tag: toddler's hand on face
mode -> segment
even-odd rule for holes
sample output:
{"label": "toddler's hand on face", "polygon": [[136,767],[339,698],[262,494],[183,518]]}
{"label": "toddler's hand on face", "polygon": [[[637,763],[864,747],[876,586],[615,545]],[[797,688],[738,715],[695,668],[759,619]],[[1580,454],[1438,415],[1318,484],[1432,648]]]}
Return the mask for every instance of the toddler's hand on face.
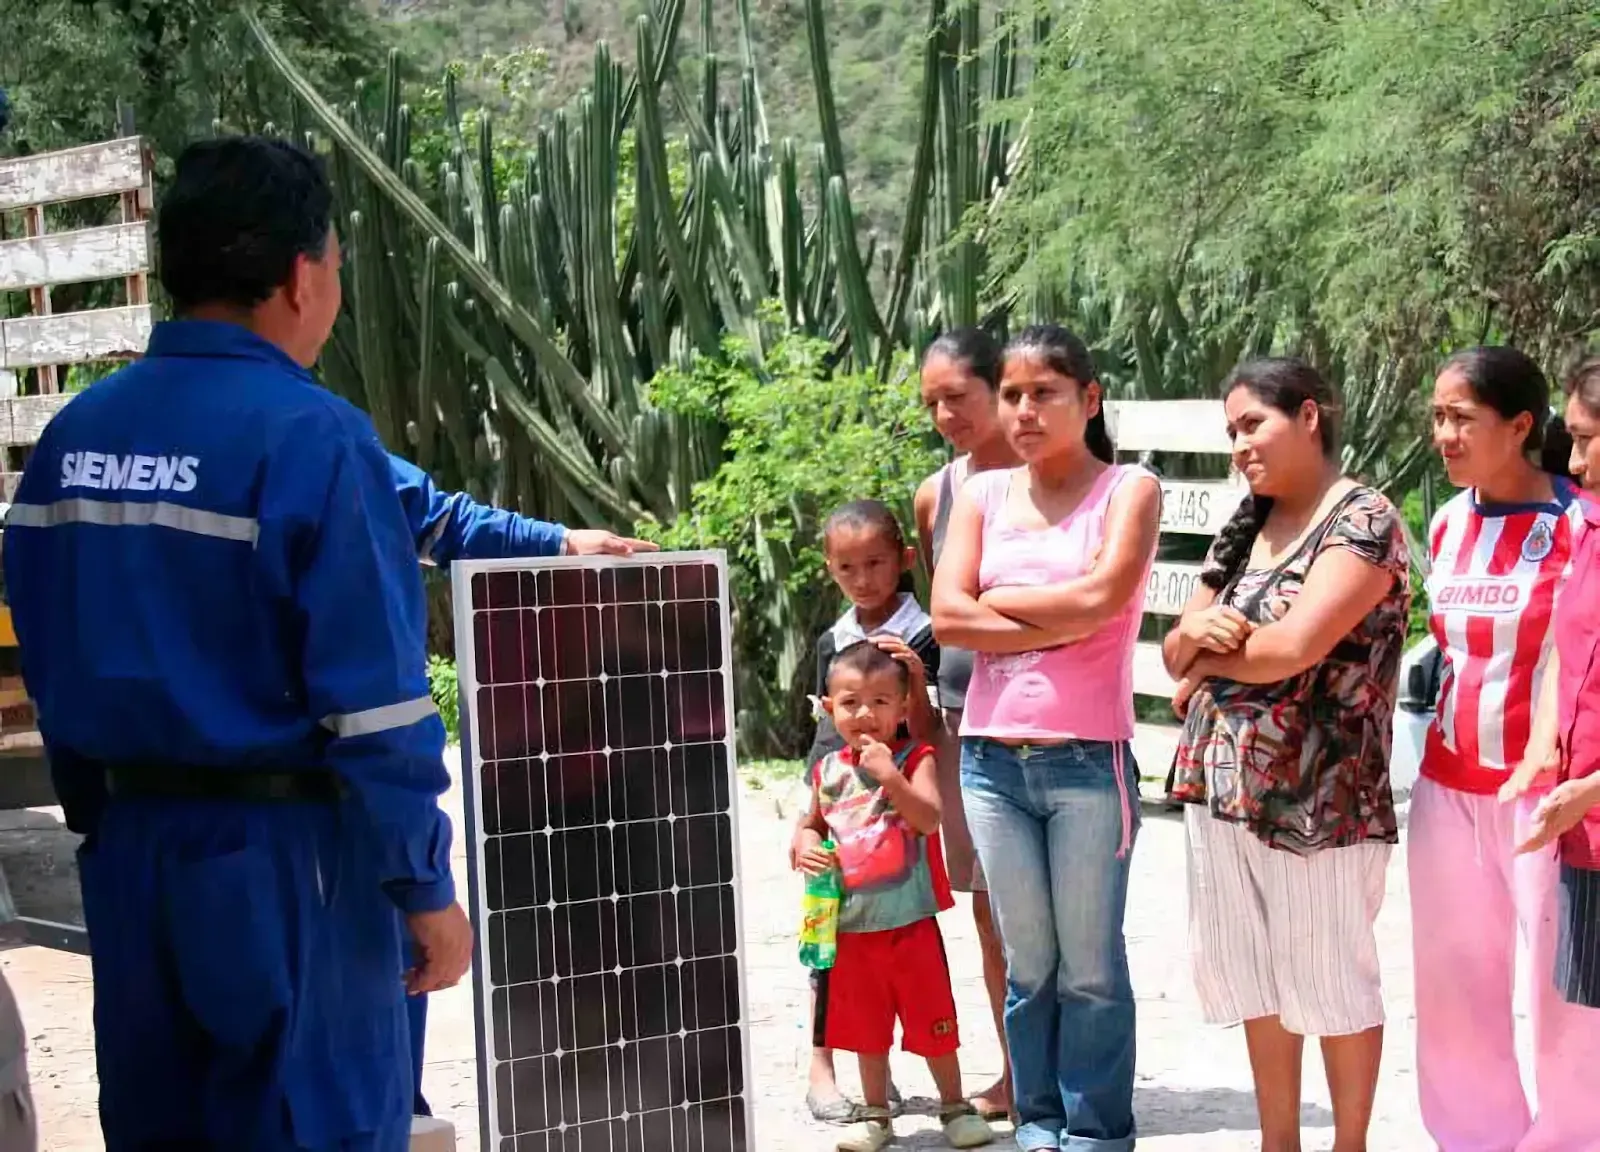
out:
{"label": "toddler's hand on face", "polygon": [[880,784],[898,774],[899,770],[895,764],[893,755],[887,746],[873,738],[868,737],[862,747],[859,757],[860,768]]}

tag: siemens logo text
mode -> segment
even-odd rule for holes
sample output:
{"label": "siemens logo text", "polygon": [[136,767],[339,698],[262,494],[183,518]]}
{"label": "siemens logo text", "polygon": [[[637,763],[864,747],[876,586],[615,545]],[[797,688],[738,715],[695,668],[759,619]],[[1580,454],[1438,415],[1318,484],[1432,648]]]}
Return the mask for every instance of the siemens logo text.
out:
{"label": "siemens logo text", "polygon": [[190,456],[113,455],[92,451],[64,453],[61,464],[61,486],[108,490],[189,492],[194,489],[197,481],[196,470],[200,462],[198,458]]}

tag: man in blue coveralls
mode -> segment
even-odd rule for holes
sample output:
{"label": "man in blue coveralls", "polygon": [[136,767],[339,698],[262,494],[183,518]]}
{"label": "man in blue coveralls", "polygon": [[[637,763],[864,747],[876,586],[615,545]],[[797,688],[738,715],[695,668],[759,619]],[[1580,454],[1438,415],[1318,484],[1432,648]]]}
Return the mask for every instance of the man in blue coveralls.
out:
{"label": "man in blue coveralls", "polygon": [[[422,577],[390,460],[365,415],[318,386],[310,373],[340,307],[339,256],[329,185],[319,160],[288,142],[232,138],[198,143],[181,157],[158,214],[158,272],[181,318],[153,329],[145,358],[84,391],[49,424],[28,464],[6,523],[4,569],[24,670],[69,826],[87,835],[79,860],[93,968],[101,1119],[108,1152],[178,1149],[400,1151],[408,1146],[412,1096],[404,995],[454,986],[469,967],[473,933],[451,884],[442,725],[427,693]],[[399,910],[421,956],[404,980]]]}
{"label": "man in blue coveralls", "polygon": [[[630,555],[637,551],[655,551],[655,544],[594,529],[570,529],[558,524],[531,519],[506,510],[480,505],[463,493],[442,493],[424,470],[397,456],[390,456],[391,469],[421,562],[444,567],[457,560],[573,555]],[[421,1088],[427,1012],[427,995],[418,993],[408,998],[411,1067],[414,1079],[414,1111],[419,1115],[432,1115]]]}

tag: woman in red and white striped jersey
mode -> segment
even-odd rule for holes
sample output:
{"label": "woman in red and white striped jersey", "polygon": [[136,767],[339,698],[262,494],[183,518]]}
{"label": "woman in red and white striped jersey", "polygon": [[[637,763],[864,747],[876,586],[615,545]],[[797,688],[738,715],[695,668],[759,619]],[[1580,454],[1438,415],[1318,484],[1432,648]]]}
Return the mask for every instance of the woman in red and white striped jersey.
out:
{"label": "woman in red and white striped jersey", "polygon": [[[1501,805],[1497,793],[1524,757],[1554,759],[1553,739],[1544,733],[1530,739],[1535,700],[1554,649],[1553,607],[1570,569],[1574,536],[1583,516],[1570,479],[1545,473],[1536,462],[1549,410],[1548,383],[1535,363],[1512,347],[1484,347],[1458,353],[1443,366],[1434,385],[1433,438],[1459,494],[1440,510],[1431,527],[1430,626],[1445,658],[1445,680],[1411,805],[1408,858],[1413,920],[1420,1102],[1424,1123],[1442,1151],[1573,1152],[1592,1148],[1600,1127],[1600,1096],[1589,1083],[1600,1060],[1600,1015],[1563,1003],[1548,977],[1554,959],[1557,864],[1553,857],[1515,854],[1540,795]],[[1531,1116],[1514,1048],[1513,993],[1517,936],[1530,950],[1533,968],[1534,1069],[1540,1113]]]}

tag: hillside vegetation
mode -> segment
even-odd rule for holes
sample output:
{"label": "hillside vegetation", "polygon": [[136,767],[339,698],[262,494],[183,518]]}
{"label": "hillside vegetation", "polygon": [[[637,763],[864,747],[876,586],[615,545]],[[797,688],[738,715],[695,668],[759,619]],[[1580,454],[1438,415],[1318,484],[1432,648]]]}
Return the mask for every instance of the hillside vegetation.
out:
{"label": "hillside vegetation", "polygon": [[[542,75],[532,91],[503,92],[492,76],[468,85],[473,95],[495,106],[504,131],[527,139],[537,118],[561,106],[593,82],[595,44],[605,39],[615,58],[631,66],[636,18],[655,7],[647,0],[387,0],[376,5],[377,13],[397,29],[400,46],[421,75],[437,74],[451,60],[473,65],[487,54],[497,60],[531,49],[543,55]],[[917,132],[919,72],[927,18],[927,0],[831,0],[825,5],[833,86],[852,190],[861,221],[886,238],[893,235],[902,216]],[[802,0],[749,0],[754,53],[771,133],[775,141],[789,135],[806,148],[821,139]],[[685,76],[698,79],[706,42],[705,7],[711,9],[710,48],[718,56],[720,87],[734,95],[740,80],[741,54],[736,0],[691,0],[679,51]]]}

